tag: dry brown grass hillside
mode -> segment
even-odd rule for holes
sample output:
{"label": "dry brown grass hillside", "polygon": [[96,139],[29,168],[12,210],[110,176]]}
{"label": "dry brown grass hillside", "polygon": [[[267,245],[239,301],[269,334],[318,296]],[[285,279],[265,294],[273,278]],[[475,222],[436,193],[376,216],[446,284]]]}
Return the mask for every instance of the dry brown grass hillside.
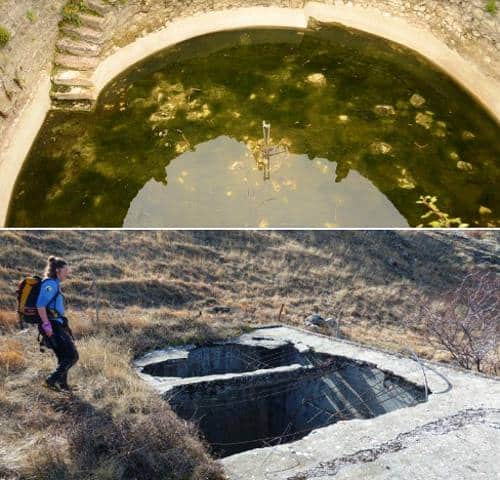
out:
{"label": "dry brown grass hillside", "polygon": [[[458,284],[463,275],[477,268],[499,269],[497,232],[344,232],[222,232],[210,231],[186,232],[5,231],[0,236],[0,478],[45,479],[220,479],[223,475],[193,428],[173,415],[167,404],[146,388],[136,376],[129,361],[148,350],[174,343],[201,342],[233,336],[257,323],[275,322],[281,304],[286,304],[282,322],[303,324],[304,317],[317,308],[323,315],[341,317],[341,335],[347,338],[397,351],[408,345],[427,358],[450,361],[446,354],[430,346],[418,329],[409,330],[404,323],[415,312],[415,300],[423,294],[430,302]],[[69,316],[74,329],[81,359],[70,375],[81,389],[71,398],[42,388],[42,381],[54,364],[51,353],[39,353],[33,329],[17,330],[14,297],[16,282],[24,275],[42,271],[48,254],[63,255],[73,267],[73,279],[64,286]],[[213,314],[208,309],[214,305],[230,306],[228,314]]]}
{"label": "dry brown grass hillside", "polygon": [[358,319],[397,324],[410,310],[414,290],[422,291],[433,297],[454,286],[466,271],[480,264],[499,265],[495,232],[485,233],[483,239],[451,233],[375,232],[261,232],[118,232],[69,231],[65,232],[2,232],[0,236],[0,308],[10,309],[14,306],[12,292],[18,279],[25,274],[42,271],[47,255],[53,252],[65,256],[73,265],[74,279],[64,288],[72,309],[85,309],[93,302],[89,294],[94,277],[98,284],[100,303],[103,307],[178,308],[197,310],[213,302],[223,303],[250,313],[248,320],[267,319],[282,302],[287,304],[290,315],[300,317],[316,305],[326,314],[340,313],[346,321]]}

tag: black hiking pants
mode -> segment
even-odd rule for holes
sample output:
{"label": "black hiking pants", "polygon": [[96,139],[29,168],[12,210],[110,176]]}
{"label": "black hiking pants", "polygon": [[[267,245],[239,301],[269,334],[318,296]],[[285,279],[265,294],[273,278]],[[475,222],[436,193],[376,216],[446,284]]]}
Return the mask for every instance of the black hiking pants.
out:
{"label": "black hiking pants", "polygon": [[67,378],[69,369],[76,364],[79,358],[78,352],[74,343],[66,328],[57,321],[51,321],[53,331],[53,335],[49,338],[47,338],[47,344],[53,349],[58,361],[57,369],[48,377],[48,381],[61,384],[62,385],[67,385]]}

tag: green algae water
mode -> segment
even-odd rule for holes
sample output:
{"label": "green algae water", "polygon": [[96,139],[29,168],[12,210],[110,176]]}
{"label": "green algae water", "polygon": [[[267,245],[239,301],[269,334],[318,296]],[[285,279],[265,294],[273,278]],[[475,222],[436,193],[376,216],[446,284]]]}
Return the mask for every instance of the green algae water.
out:
{"label": "green algae water", "polygon": [[411,226],[499,226],[500,199],[499,182],[500,135],[499,127],[467,93],[423,58],[398,45],[369,35],[337,27],[321,26],[305,30],[257,29],[217,33],[190,40],[160,52],[122,74],[103,90],[94,113],[50,112],[17,180],[9,211],[8,225],[19,227],[398,227]]}

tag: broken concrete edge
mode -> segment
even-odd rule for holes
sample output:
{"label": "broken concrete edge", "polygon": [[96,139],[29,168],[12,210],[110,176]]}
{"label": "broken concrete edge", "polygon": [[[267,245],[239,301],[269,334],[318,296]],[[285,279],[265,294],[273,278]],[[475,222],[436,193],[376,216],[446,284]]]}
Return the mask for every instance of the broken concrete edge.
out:
{"label": "broken concrete edge", "polygon": [[[338,458],[361,451],[366,452],[375,445],[398,440],[400,435],[434,424],[458,413],[481,410],[493,411],[492,408],[498,408],[499,383],[490,377],[484,378],[474,375],[463,375],[467,372],[453,370],[441,365],[436,375],[429,375],[430,386],[435,393],[429,396],[428,402],[419,403],[410,409],[395,410],[371,419],[342,421],[313,430],[309,435],[291,443],[255,449],[235,454],[221,459],[221,463],[228,477],[232,479],[239,479],[242,471],[248,472],[245,478],[249,480],[265,480],[271,472],[275,480],[288,478],[292,475],[299,474]],[[411,359],[398,357],[375,349],[371,350],[362,345],[339,341],[328,336],[285,325],[282,332],[278,330],[268,335],[284,338],[293,338],[312,346],[316,346],[318,351],[326,353],[347,355],[351,358],[373,361],[379,369],[386,369],[414,383],[421,383],[421,375]],[[413,447],[424,461],[432,461],[432,454],[426,441]],[[407,458],[391,460],[397,468],[408,468]],[[341,478],[360,478],[375,472],[367,466],[359,475],[349,476]],[[451,449],[456,450],[463,443],[451,437]],[[442,389],[445,374],[453,388]],[[395,474],[392,470],[393,478],[406,478],[404,474]],[[271,465],[266,461],[273,455]],[[300,477],[295,478],[311,478],[315,475]],[[458,480],[461,476],[451,476]],[[496,443],[492,441],[490,449]]]}
{"label": "broken concrete edge", "polygon": [[[302,366],[298,364],[293,364],[271,368],[263,368],[245,372],[218,374],[210,374],[202,376],[181,378],[182,377],[157,377],[144,373],[137,368],[136,371],[141,379],[147,383],[154,391],[168,401],[171,391],[179,388],[181,389],[195,385],[224,385],[232,381],[240,379],[252,379],[257,381],[270,375],[312,371],[316,367],[306,366]],[[388,372],[393,376],[398,377],[394,373]]]}
{"label": "broken concrete edge", "polygon": [[[411,361],[415,363],[417,369],[418,365],[413,358],[402,353],[389,350],[354,341],[328,335],[294,325],[275,322],[277,323],[259,324],[252,324],[248,325],[249,330],[241,335],[251,334],[256,330],[260,330],[280,328],[291,329],[304,334],[311,335],[358,348]],[[165,351],[175,355],[179,355],[184,352],[186,359],[189,352],[197,345],[187,344],[185,345],[165,346],[165,348],[153,350],[131,360],[131,365],[143,379],[152,377],[140,371],[146,365],[167,359],[164,355]],[[500,377],[489,375],[471,370],[466,369],[455,364],[435,361],[418,357],[424,367],[431,369],[431,367],[450,369],[463,374],[472,375],[477,377],[500,382]],[[232,343],[238,338],[225,339],[218,342],[212,342],[215,344],[221,345],[225,343]],[[372,366],[384,370],[374,363]],[[423,377],[420,385],[424,385]],[[243,375],[248,374],[248,372],[240,374]]]}
{"label": "broken concrete edge", "polygon": [[[383,354],[394,356],[398,358],[414,361],[411,357],[401,353],[353,341],[324,334],[293,325],[276,323],[274,324],[267,324],[263,326],[256,326],[256,329],[274,328],[278,327],[289,328],[304,333],[313,335],[345,344]],[[447,363],[430,360],[419,357],[424,366],[430,366],[451,369],[464,374],[473,375],[482,378],[495,381],[500,383],[500,377],[466,369],[458,365],[451,363]]]}
{"label": "broken concrete edge", "polygon": [[[155,389],[160,395],[164,395],[174,388],[185,385],[220,381],[247,376],[258,377],[271,371],[276,372],[283,372],[299,370],[303,368],[309,369],[313,366],[305,367],[297,363],[273,367],[258,368],[242,372],[215,373],[190,377],[160,376],[145,372],[146,367],[167,361],[187,359],[192,351],[199,347],[222,346],[226,345],[230,347],[235,345],[264,347],[271,350],[293,344],[288,340],[253,338],[252,333],[260,328],[256,327],[236,337],[197,345],[192,344],[168,346],[148,352],[132,360],[132,367],[140,377]],[[294,345],[299,352],[308,352],[309,348],[300,349],[299,346]]]}
{"label": "broken concrete edge", "polygon": [[[306,2],[303,8],[269,7],[254,7],[234,8],[199,14],[169,22],[163,28],[138,39],[116,51],[100,62],[92,76],[93,90],[96,101],[104,88],[121,73],[148,57],[172,45],[201,35],[230,30],[265,27],[306,29],[310,18],[325,23],[339,24],[391,40],[415,51],[425,57],[457,82],[485,108],[500,125],[500,98],[497,94],[498,82],[482,73],[477,65],[467,61],[428,31],[415,28],[405,20],[381,13],[377,10],[366,7],[321,4],[316,2]],[[43,71],[39,85],[28,104],[6,134],[0,146],[0,226],[5,226],[10,199],[17,176],[50,107],[49,93],[51,89],[50,77]]]}
{"label": "broken concrete edge", "polygon": [[[195,346],[189,344],[184,346],[176,345],[154,350],[146,353],[132,362],[132,367],[141,379],[151,386],[158,393],[168,399],[169,392],[177,387],[182,387],[197,384],[223,382],[240,377],[263,378],[273,373],[299,370],[304,372],[319,367],[312,365],[303,365],[299,363],[292,363],[288,365],[262,368],[241,372],[216,373],[190,377],[160,376],[144,371],[145,366],[170,360],[186,359]],[[395,356],[388,352],[366,348],[362,345],[341,341],[335,338],[282,324],[263,325],[256,325],[250,330],[234,338],[211,342],[211,346],[236,345],[263,347],[271,349],[290,344],[299,352],[304,353],[310,352],[325,353],[321,350],[316,351],[310,344],[297,343],[292,339],[286,337],[282,338],[273,334],[269,337],[263,337],[261,332],[268,330],[282,331],[285,335],[289,332],[296,332],[301,335],[305,335],[310,338],[318,337],[326,340],[332,344],[342,344],[352,346],[363,351],[369,351],[382,354],[385,358],[384,362],[393,358],[411,361],[405,366],[413,365],[413,360],[403,356]],[[425,378],[416,371],[412,373],[413,379],[407,378],[403,372],[390,369],[378,363],[365,358],[351,357],[339,353],[328,352],[328,354],[338,360],[349,362],[379,370],[385,374],[387,378],[400,378],[414,385],[414,387],[426,392],[426,397],[433,392],[427,383]],[[255,337],[256,333],[262,336]]]}
{"label": "broken concrete edge", "polygon": [[[430,386],[435,394],[429,396],[428,401],[419,403],[410,409],[397,409],[369,419],[353,419],[315,428],[306,436],[291,442],[236,453],[219,460],[229,478],[240,479],[243,471],[247,480],[266,480],[271,472],[275,480],[284,479],[294,475],[299,479],[302,472],[309,472],[338,459],[349,458],[359,452],[367,452],[378,445],[392,444],[417,431],[417,437],[409,455],[413,455],[413,449],[426,461],[430,461],[432,453],[428,448],[428,442],[419,443],[421,430],[425,432],[434,425],[440,425],[449,418],[466,415],[470,412],[500,412],[498,405],[499,383],[491,378],[483,378],[477,375],[463,375],[470,372],[457,371],[442,364],[437,376],[430,375]],[[263,325],[248,325],[256,328],[242,335],[248,340],[256,336],[262,339],[285,341],[290,340],[296,345],[309,346],[317,352],[347,357],[354,360],[367,361],[378,369],[388,371],[416,385],[421,385],[422,377],[413,360],[355,343],[335,339],[329,336],[280,323]],[[250,378],[252,382],[276,376],[276,371],[268,370]],[[231,384],[249,380],[249,371],[232,378]],[[401,460],[392,459],[396,468],[408,468],[406,458]],[[460,448],[461,443],[454,437],[447,438],[452,449]],[[448,377],[453,388],[443,388],[443,375]],[[200,386],[191,384],[186,392],[197,391]],[[172,397],[164,396],[170,402],[181,390],[172,391]],[[225,382],[215,382],[222,387],[230,384]],[[267,462],[272,454],[272,466]],[[356,475],[346,478],[360,478]],[[451,476],[456,479],[464,477]]]}
{"label": "broken concrete edge", "polygon": [[[165,383],[159,381],[157,386],[162,385],[161,391],[159,393],[167,399],[170,391],[180,387],[187,387],[195,385],[199,387],[208,386],[216,386],[223,387],[229,382],[240,379],[246,379],[245,382],[260,382],[262,378],[269,378],[279,375],[300,373],[301,378],[317,377],[319,371],[324,375],[328,375],[332,368],[332,364],[322,365],[307,365],[291,364],[280,366],[267,368],[263,368],[236,373],[230,372],[223,374],[210,374],[197,377],[166,377]],[[424,385],[410,380],[390,370],[383,368],[371,361],[354,358],[351,358],[345,355],[335,355],[331,354],[332,361],[347,364],[355,365],[360,368],[366,367],[383,373],[386,379],[390,379],[397,383],[404,382],[414,387],[416,391],[420,391],[423,396],[425,389]],[[159,377],[141,372],[141,377],[145,378],[158,380]],[[429,389],[428,393],[429,395],[433,392]],[[223,341],[220,345],[224,345]]]}

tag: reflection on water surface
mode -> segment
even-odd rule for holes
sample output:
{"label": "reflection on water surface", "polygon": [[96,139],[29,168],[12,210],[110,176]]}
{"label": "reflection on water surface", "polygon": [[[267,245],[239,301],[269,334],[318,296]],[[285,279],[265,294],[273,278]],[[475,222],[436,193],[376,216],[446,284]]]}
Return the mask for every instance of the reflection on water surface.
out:
{"label": "reflection on water surface", "polygon": [[264,171],[259,169],[252,153],[244,144],[228,137],[221,136],[197,146],[193,152],[186,152],[170,163],[163,182],[152,179],[147,182],[132,202],[124,222],[125,227],[156,225],[160,227],[174,227],[180,224],[190,228],[202,225],[209,227],[249,227],[253,226],[300,227],[305,217],[311,227],[335,227],[339,226],[360,227],[375,227],[388,225],[407,226],[407,222],[386,197],[375,188],[371,182],[352,169],[341,183],[335,183],[336,163],[318,158],[310,161],[306,155],[282,154],[271,158],[269,179],[264,179]]}

